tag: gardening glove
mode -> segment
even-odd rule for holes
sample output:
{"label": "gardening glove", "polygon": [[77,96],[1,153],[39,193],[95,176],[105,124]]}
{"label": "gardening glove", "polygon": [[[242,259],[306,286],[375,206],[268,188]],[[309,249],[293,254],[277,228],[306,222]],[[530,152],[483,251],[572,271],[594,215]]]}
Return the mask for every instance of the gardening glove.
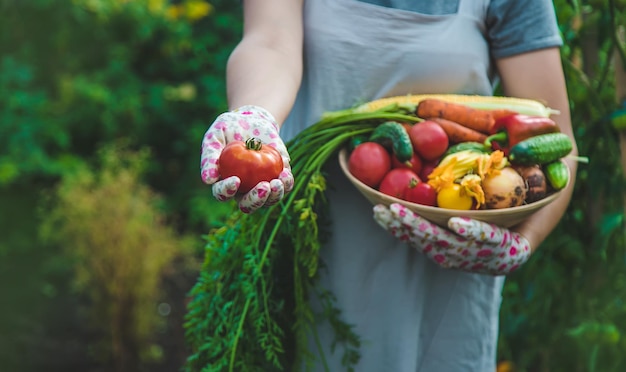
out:
{"label": "gardening glove", "polygon": [[[234,198],[238,201],[239,209],[245,213],[250,213],[261,207],[276,204],[287,193],[293,188],[294,181],[289,162],[290,158],[285,145],[279,135],[279,128],[273,116],[267,111],[261,107],[248,105],[222,114],[217,117],[205,134],[202,142],[201,165],[201,177],[203,182],[212,186],[213,196],[220,201],[225,201]],[[282,156],[284,167],[278,179],[260,182],[251,190],[243,195],[237,194],[241,181],[240,177],[232,176],[221,180],[218,170],[218,163],[221,152],[228,143],[234,141],[244,141],[251,137],[255,137],[261,140],[263,144],[276,148]]]}
{"label": "gardening glove", "polygon": [[505,275],[511,273],[528,260],[531,253],[529,242],[520,234],[482,221],[461,217],[449,218],[448,225],[449,230],[442,228],[421,217],[400,204],[395,203],[387,207],[383,205],[377,205],[373,208],[375,221],[393,235],[413,247],[443,268],[452,268],[477,273],[493,275]]}

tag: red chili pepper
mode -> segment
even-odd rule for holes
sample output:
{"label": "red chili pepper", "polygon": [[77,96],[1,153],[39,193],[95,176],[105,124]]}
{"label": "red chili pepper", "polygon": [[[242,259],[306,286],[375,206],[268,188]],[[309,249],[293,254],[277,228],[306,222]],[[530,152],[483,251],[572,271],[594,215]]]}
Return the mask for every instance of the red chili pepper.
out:
{"label": "red chili pepper", "polygon": [[485,145],[497,150],[502,150],[507,156],[511,147],[518,143],[533,136],[550,133],[559,132],[560,130],[556,123],[551,119],[546,117],[525,115],[521,114],[515,114],[500,118],[496,121],[491,134],[485,141]]}

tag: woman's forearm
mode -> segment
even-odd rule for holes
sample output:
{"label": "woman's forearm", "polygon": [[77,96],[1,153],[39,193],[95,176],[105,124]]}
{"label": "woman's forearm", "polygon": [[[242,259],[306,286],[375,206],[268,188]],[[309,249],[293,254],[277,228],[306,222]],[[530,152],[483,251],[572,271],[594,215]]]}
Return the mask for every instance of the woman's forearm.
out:
{"label": "woman's forearm", "polygon": [[244,32],[242,40],[231,54],[227,66],[227,95],[230,108],[233,109],[245,105],[255,105],[263,107],[274,115],[278,123],[282,123],[290,112],[302,79],[303,59],[302,0],[245,0],[244,5]]}
{"label": "woman's forearm", "polygon": [[[559,50],[555,48],[530,53],[523,55],[509,58],[498,62],[503,81],[503,88],[507,95],[541,100],[551,108],[559,110],[560,114],[553,117],[563,133],[569,135],[574,143],[572,154],[577,156],[578,152],[574,139],[570,116],[570,111],[565,82],[563,76]],[[566,189],[562,190],[560,197],[552,203],[539,211],[521,224],[514,229],[527,238],[533,250],[537,248],[553,230],[567,209],[573,190],[577,167],[577,163],[572,160],[566,159],[571,172],[571,181]]]}
{"label": "woman's forearm", "polygon": [[250,104],[261,106],[273,114],[278,122],[282,123],[287,116],[295,99],[300,83],[302,74],[301,57],[292,55],[261,45],[249,45],[244,41],[234,50],[229,60],[227,71],[227,92],[229,105],[231,109]]}

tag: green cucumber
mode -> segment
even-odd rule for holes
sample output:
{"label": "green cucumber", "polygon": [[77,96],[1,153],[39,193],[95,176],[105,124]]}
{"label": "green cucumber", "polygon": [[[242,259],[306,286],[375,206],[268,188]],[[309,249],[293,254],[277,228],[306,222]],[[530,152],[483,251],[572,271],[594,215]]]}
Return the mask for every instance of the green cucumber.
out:
{"label": "green cucumber", "polygon": [[367,135],[357,135],[352,137],[351,137],[348,143],[348,148],[351,153],[359,144],[360,144],[369,140]]}
{"label": "green cucumber", "polygon": [[448,155],[458,152],[468,150],[484,154],[488,154],[492,152],[491,148],[480,142],[475,142],[469,141],[467,142],[463,142],[455,144],[449,147],[442,157],[443,159]]}
{"label": "green cucumber", "polygon": [[509,158],[512,164],[525,165],[533,165],[535,164],[542,165],[550,163],[560,159],[567,155],[572,151],[573,147],[572,141],[566,134],[558,132],[533,136],[516,144],[510,149]]}
{"label": "green cucumber", "polygon": [[567,166],[563,161],[558,160],[553,162],[549,163],[544,166],[544,172],[549,183],[555,190],[560,190],[564,188],[567,184],[569,180],[569,171]]}
{"label": "green cucumber", "polygon": [[369,141],[376,142],[387,148],[390,148],[397,159],[401,162],[409,161],[413,155],[413,147],[408,133],[400,123],[392,121],[387,121],[377,126],[369,137]]}

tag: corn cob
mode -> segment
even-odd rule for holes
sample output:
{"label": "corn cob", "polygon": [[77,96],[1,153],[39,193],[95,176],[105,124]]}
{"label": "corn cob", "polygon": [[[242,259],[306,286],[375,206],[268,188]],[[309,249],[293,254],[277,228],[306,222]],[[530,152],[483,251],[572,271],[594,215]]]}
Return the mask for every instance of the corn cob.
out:
{"label": "corn cob", "polygon": [[559,111],[546,106],[537,100],[510,97],[450,94],[424,94],[420,95],[415,95],[397,96],[378,99],[361,105],[355,108],[354,112],[369,112],[389,106],[393,105],[404,106],[416,106],[421,100],[429,98],[444,100],[450,102],[464,104],[472,108],[489,110],[498,109],[509,109],[518,112],[522,114],[548,117],[552,115],[559,114]]}

